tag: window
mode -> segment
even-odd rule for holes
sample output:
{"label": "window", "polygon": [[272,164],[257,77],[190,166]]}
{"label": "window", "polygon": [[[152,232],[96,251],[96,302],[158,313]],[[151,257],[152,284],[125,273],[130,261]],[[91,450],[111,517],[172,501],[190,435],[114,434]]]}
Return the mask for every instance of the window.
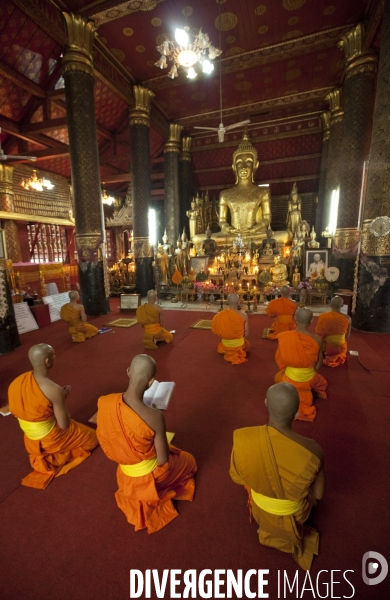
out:
{"label": "window", "polygon": [[56,262],[69,262],[69,258],[67,255],[68,242],[67,237],[66,228],[58,225],[38,223],[34,224],[29,223],[27,226],[30,255],[30,261],[35,263]]}

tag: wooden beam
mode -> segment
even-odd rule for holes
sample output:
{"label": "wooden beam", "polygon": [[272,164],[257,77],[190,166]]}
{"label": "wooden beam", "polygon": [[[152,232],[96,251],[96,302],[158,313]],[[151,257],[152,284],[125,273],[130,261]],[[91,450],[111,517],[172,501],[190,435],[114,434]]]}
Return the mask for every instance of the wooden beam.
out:
{"label": "wooden beam", "polygon": [[[69,147],[65,145],[62,145],[54,147],[41,150],[37,150],[29,152],[28,156],[34,155],[38,161],[43,160],[51,159],[52,158],[56,158],[69,155]],[[31,162],[27,159],[19,159],[12,161],[12,164],[18,163]]]}
{"label": "wooden beam", "polygon": [[67,117],[59,117],[54,119],[33,123],[20,126],[20,133],[42,133],[52,131],[58,129],[63,129],[67,128]]}
{"label": "wooden beam", "polygon": [[14,83],[23,89],[27,91],[32,95],[37,97],[46,98],[46,92],[39,86],[23,75],[15,71],[8,66],[3,63],[0,63],[0,75],[6,78]]}

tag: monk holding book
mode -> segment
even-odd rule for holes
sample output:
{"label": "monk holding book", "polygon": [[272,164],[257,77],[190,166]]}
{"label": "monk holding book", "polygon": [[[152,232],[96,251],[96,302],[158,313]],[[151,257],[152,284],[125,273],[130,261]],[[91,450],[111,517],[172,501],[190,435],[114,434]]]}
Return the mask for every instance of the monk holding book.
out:
{"label": "monk holding book", "polygon": [[52,479],[66,473],[84,461],[98,444],[97,438],[94,430],[72,420],[67,412],[65,401],[70,391],[70,386],[61,387],[48,378],[48,372],[54,365],[55,356],[54,349],[48,344],[38,344],[29,349],[28,357],[33,367],[33,371],[26,372],[15,379],[11,384],[8,391],[10,412],[18,419],[20,426],[24,433],[24,442],[32,466],[34,471],[22,480],[22,485],[42,489],[46,488]]}
{"label": "monk holding book", "polygon": [[281,297],[270,301],[266,309],[266,313],[271,317],[275,317],[267,336],[267,339],[276,340],[279,333],[296,329],[296,325],[294,319],[294,315],[297,309],[297,304],[289,298],[290,292],[289,286],[283,286],[280,291]]}
{"label": "monk holding book", "polygon": [[308,330],[313,317],[312,311],[305,308],[300,308],[295,312],[296,330],[283,332],[278,335],[278,346],[275,357],[276,362],[280,370],[275,377],[276,384],[283,381],[290,383],[297,389],[300,400],[299,413],[296,418],[305,421],[313,421],[316,417],[316,409],[313,405],[313,391],[320,398],[326,398],[327,381],[317,372],[322,364],[322,339],[317,335],[313,334]]}
{"label": "monk holding book", "polygon": [[246,354],[250,347],[250,345],[246,338],[248,335],[249,331],[247,314],[239,311],[238,306],[240,300],[239,295],[235,293],[230,293],[227,300],[228,308],[216,314],[212,321],[212,333],[222,338],[221,342],[218,345],[217,352],[223,355],[225,360],[233,364],[239,364],[247,362]]}
{"label": "monk holding book", "polygon": [[73,342],[79,343],[83,342],[87,339],[93,337],[99,333],[99,330],[94,326],[87,323],[87,318],[84,307],[83,305],[78,303],[80,297],[78,291],[70,291],[69,296],[70,302],[62,306],[60,312],[60,317],[69,325],[69,333],[71,334]]}
{"label": "monk holding book", "polygon": [[194,475],[197,469],[194,456],[169,444],[168,437],[172,440],[172,434],[167,434],[164,415],[161,411],[146,405],[143,400],[145,392],[153,383],[156,370],[156,363],[150,356],[142,354],[135,357],[127,371],[130,381],[125,393],[116,393],[100,397],[98,401],[97,435],[102,448],[108,458],[118,463],[117,474],[118,489],[115,495],[118,507],[124,512],[128,522],[134,526],[136,531],[146,528],[149,534],[157,532],[179,515],[172,500],[185,500],[192,501],[195,489]]}
{"label": "monk holding book", "polygon": [[294,387],[287,383],[279,383],[268,389],[265,401],[269,412],[268,425],[249,427],[234,431],[230,471],[230,476],[235,483],[243,485],[248,493],[251,513],[259,526],[258,532],[260,544],[291,554],[299,566],[306,571],[310,569],[314,555],[318,554],[319,534],[314,528],[305,525],[313,506],[323,497],[325,482],[323,466],[324,458],[322,450],[316,442],[297,433],[292,428],[292,423],[299,406],[299,397]]}
{"label": "monk holding book", "polygon": [[157,303],[157,294],[155,290],[149,290],[147,293],[147,303],[138,307],[136,313],[136,318],[138,322],[144,329],[143,341],[145,349],[157,349],[158,347],[155,341],[165,341],[167,344],[173,341],[173,334],[163,328],[164,322],[164,318],[163,309]]}
{"label": "monk holding book", "polygon": [[344,303],[342,298],[336,295],[331,299],[330,306],[330,311],[326,313],[322,313],[318,318],[316,332],[326,343],[325,356],[323,363],[325,366],[336,367],[342,364],[346,361],[347,353],[347,347],[346,338],[349,337],[351,329],[351,321],[350,317],[341,313],[341,309]]}

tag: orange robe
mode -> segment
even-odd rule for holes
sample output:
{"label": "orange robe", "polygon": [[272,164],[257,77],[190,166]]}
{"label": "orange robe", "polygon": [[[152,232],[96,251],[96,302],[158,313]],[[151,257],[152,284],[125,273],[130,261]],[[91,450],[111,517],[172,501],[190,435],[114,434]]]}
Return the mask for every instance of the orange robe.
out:
{"label": "orange robe", "polygon": [[[329,312],[321,314],[318,318],[316,329],[316,333],[325,339],[326,343],[326,348],[325,357],[323,362],[324,366],[335,367],[344,363],[347,357],[347,344],[345,340],[345,336],[348,331],[350,322],[348,318],[342,314],[330,310]],[[336,336],[341,339],[335,339],[329,336]]]}
{"label": "orange robe", "polygon": [[296,329],[296,325],[293,317],[297,308],[297,304],[292,300],[288,298],[278,298],[271,301],[266,308],[267,314],[271,317],[276,317],[270,328],[271,330],[267,336],[267,339],[277,339],[277,334],[282,332]]}
{"label": "orange robe", "polygon": [[167,344],[173,341],[173,335],[165,329],[161,327],[160,320],[160,312],[156,307],[150,304],[143,304],[137,308],[136,315],[137,322],[141,324],[144,329],[143,339],[145,348],[150,349],[155,349],[158,347],[154,340],[164,340]]}
{"label": "orange robe", "polygon": [[[233,310],[227,309],[216,314],[212,321],[212,333],[222,338],[222,342],[218,344],[217,352],[224,355],[225,360],[234,364],[240,364],[247,361],[246,356],[246,352],[251,346],[244,336],[245,326],[245,322],[242,317]],[[233,344],[237,343],[240,345],[228,345],[229,341]]]}
{"label": "orange robe", "polygon": [[[291,554],[300,567],[306,570],[310,569],[314,554],[318,554],[319,533],[314,529],[304,525],[316,500],[310,489],[321,467],[321,460],[307,449],[269,426],[262,426],[245,428],[234,431],[234,439],[230,470],[230,476],[236,484],[244,485],[249,495],[249,502],[253,516],[259,525],[258,533],[260,543]],[[298,510],[293,514],[285,516],[272,514],[260,508],[252,498],[251,490],[269,498],[301,502]]]}
{"label": "orange robe", "polygon": [[154,432],[130,407],[123,402],[122,394],[111,394],[98,398],[97,433],[100,445],[109,459],[118,463],[117,476],[118,489],[115,495],[118,507],[124,512],[129,523],[135,526],[135,531],[146,528],[149,534],[158,531],[178,516],[177,512],[171,499],[192,501],[195,489],[194,475],[197,469],[196,463],[193,456],[170,445],[169,461],[163,465],[158,465],[149,474],[136,477],[126,475],[119,465],[133,465],[155,457]]}
{"label": "orange robe", "polygon": [[69,325],[69,332],[72,336],[72,342],[83,342],[87,339],[92,337],[98,334],[98,329],[94,326],[82,321],[80,312],[77,310],[69,303],[62,306],[60,312],[60,317]]}
{"label": "orange robe", "polygon": [[[84,461],[98,444],[97,438],[94,430],[88,427],[71,420],[67,429],[63,430],[56,424],[47,435],[38,440],[31,439],[24,433],[24,441],[31,465],[34,471],[22,480],[22,485],[42,489],[46,488],[52,479],[66,473]],[[32,370],[21,375],[14,380],[9,387],[8,393],[10,410],[14,416],[25,421],[36,423],[55,420],[53,406],[40,389],[35,379]]]}
{"label": "orange robe", "polygon": [[318,360],[320,348],[314,339],[309,335],[295,331],[289,331],[278,334],[278,346],[275,357],[276,362],[280,370],[275,377],[275,382],[287,382],[292,384],[298,390],[300,401],[298,420],[314,421],[316,414],[316,409],[313,405],[313,397],[312,390],[314,390],[319,397],[326,398],[327,381],[315,371],[313,375],[308,381],[299,381],[288,376],[285,372],[286,368],[289,367],[300,369],[314,368]]}

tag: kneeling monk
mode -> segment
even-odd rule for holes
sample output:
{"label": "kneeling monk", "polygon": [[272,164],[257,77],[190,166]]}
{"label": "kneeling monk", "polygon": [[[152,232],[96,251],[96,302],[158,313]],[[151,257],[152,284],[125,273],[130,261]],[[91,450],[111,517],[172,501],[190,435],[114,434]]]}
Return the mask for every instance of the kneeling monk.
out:
{"label": "kneeling monk", "polygon": [[246,356],[246,351],[250,349],[250,345],[246,338],[249,332],[248,319],[247,314],[243,313],[238,310],[238,304],[240,300],[238,294],[233,293],[228,296],[227,302],[229,308],[216,314],[212,321],[212,327],[211,331],[216,335],[222,337],[221,343],[218,344],[217,352],[224,355],[225,360],[234,364],[240,364],[247,361]]}
{"label": "kneeling monk", "polygon": [[117,474],[118,489],[115,495],[118,507],[124,512],[129,523],[135,525],[135,531],[146,528],[149,534],[156,532],[178,516],[172,500],[185,500],[192,501],[195,489],[194,475],[197,469],[196,463],[193,456],[168,444],[164,416],[162,412],[144,404],[143,395],[153,382],[157,365],[149,355],[141,354],[134,358],[127,372],[130,379],[128,388],[124,394],[118,393],[100,397],[98,401],[97,435],[102,448],[108,458],[118,463]]}
{"label": "kneeling monk", "polygon": [[253,516],[259,525],[259,543],[291,554],[298,565],[306,571],[310,569],[314,555],[318,554],[319,533],[314,529],[304,525],[309,516],[312,507],[323,497],[325,482],[323,467],[323,452],[316,442],[293,431],[292,422],[299,406],[298,394],[292,385],[285,383],[279,383],[268,389],[265,401],[269,412],[269,425],[249,427],[234,431],[230,471],[230,475],[234,482],[245,486],[249,496],[249,502]]}
{"label": "kneeling monk", "polygon": [[156,341],[165,341],[167,344],[173,341],[173,335],[168,331],[163,328],[164,322],[163,308],[156,304],[157,300],[157,294],[155,290],[149,290],[147,293],[147,303],[138,307],[136,313],[136,319],[142,326],[144,330],[143,341],[146,349],[154,349],[158,348]]}
{"label": "kneeling monk", "polygon": [[276,383],[284,381],[290,383],[297,389],[300,399],[299,414],[296,419],[307,421],[314,421],[316,414],[316,409],[313,405],[313,395],[311,391],[315,391],[318,397],[323,398],[327,397],[326,393],[327,383],[325,379],[317,373],[322,364],[322,341],[320,337],[309,332],[308,329],[313,317],[313,312],[305,308],[300,308],[294,313],[297,327],[296,331],[281,332],[278,336],[278,346],[275,357],[276,362],[280,370],[275,377]]}
{"label": "kneeling monk", "polygon": [[347,348],[346,338],[349,337],[351,329],[351,320],[349,316],[345,315],[340,312],[344,302],[340,296],[334,296],[330,303],[331,311],[321,314],[318,318],[316,329],[316,333],[324,339],[326,343],[325,357],[323,363],[325,366],[336,367],[346,362]]}
{"label": "kneeling monk", "polygon": [[60,317],[69,325],[69,332],[72,336],[72,341],[81,343],[87,339],[93,337],[99,333],[98,329],[94,326],[87,323],[87,317],[83,305],[79,304],[78,301],[80,297],[77,291],[70,291],[69,294],[70,302],[62,306],[60,312]]}
{"label": "kneeling monk", "polygon": [[65,400],[71,390],[69,386],[61,387],[48,378],[48,370],[54,366],[55,354],[53,348],[46,344],[38,344],[29,349],[28,356],[34,370],[23,374],[16,378],[11,384],[8,391],[10,412],[18,419],[20,426],[24,433],[24,442],[34,471],[22,480],[22,485],[42,489],[46,488],[52,479],[66,473],[84,461],[98,444],[97,438],[94,430],[70,419],[65,404]]}
{"label": "kneeling monk", "polygon": [[289,298],[290,290],[288,286],[283,286],[280,291],[281,297],[270,301],[266,309],[266,313],[271,317],[276,317],[271,327],[267,336],[267,339],[276,340],[278,334],[284,331],[295,330],[296,326],[294,319],[294,315],[297,309],[297,304]]}

